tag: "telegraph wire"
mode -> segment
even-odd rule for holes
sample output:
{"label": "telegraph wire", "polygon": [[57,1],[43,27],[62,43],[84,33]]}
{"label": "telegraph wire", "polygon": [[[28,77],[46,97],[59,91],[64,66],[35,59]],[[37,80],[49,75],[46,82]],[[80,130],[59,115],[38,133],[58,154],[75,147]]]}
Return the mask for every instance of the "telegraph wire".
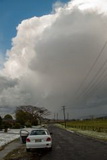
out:
{"label": "telegraph wire", "polygon": [[[93,85],[93,81],[94,83],[95,79],[98,80],[96,79],[100,78],[101,75],[98,74],[100,74],[104,67],[107,63],[107,59],[106,59],[102,66],[100,68],[94,76],[88,85],[88,87],[85,87],[85,91],[81,94],[83,95],[88,92],[89,88],[90,90],[91,85]],[[104,71],[103,70],[103,72],[104,72]],[[98,76],[99,76],[99,77],[98,78]]]}
{"label": "telegraph wire", "polygon": [[100,81],[93,86],[91,90],[87,93],[86,94],[85,96],[87,96],[94,90],[98,87],[100,86],[98,85],[102,86],[100,85],[101,83],[102,82],[106,79],[104,78],[107,78],[107,74],[105,75],[102,77],[101,77]]}
{"label": "telegraph wire", "polygon": [[104,50],[107,44],[107,40],[106,40],[102,48],[101,49],[101,50],[95,60],[93,64],[86,75],[82,82],[77,90],[75,94],[79,95],[78,94],[79,92],[84,85],[85,82],[89,76],[93,69],[97,63],[99,59],[103,53]]}

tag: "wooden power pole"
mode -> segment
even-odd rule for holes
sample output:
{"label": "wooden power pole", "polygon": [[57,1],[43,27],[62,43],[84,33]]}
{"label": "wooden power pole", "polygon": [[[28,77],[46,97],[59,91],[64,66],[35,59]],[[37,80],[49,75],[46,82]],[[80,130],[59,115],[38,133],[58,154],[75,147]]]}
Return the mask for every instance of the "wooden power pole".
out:
{"label": "wooden power pole", "polygon": [[64,121],[65,129],[66,127],[66,121],[65,110],[65,106],[62,106],[63,111]]}

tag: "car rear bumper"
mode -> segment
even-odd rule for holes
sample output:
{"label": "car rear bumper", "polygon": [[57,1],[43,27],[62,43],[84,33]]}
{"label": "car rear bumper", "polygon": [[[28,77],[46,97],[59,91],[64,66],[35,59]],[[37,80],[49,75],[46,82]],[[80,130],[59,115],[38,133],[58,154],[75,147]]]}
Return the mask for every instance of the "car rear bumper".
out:
{"label": "car rear bumper", "polygon": [[26,146],[27,149],[31,149],[42,148],[51,148],[52,147],[52,143],[50,142],[46,142],[48,143],[44,143],[40,144],[42,143],[33,144],[27,143]]}

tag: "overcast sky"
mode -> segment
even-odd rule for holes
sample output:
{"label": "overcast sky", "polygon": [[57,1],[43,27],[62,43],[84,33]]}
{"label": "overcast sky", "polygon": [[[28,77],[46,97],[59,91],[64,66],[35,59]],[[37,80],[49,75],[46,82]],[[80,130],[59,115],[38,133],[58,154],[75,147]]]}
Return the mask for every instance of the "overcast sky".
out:
{"label": "overcast sky", "polygon": [[[26,17],[25,15],[16,26],[16,33],[12,33],[13,37],[11,37],[11,46],[8,41],[7,47],[1,48],[0,65],[1,65],[0,74],[0,112],[2,116],[5,113],[13,113],[16,106],[23,105],[35,105],[39,107],[44,107],[51,111],[52,116],[58,113],[59,117],[63,116],[61,106],[66,106],[66,114],[69,113],[69,118],[78,118],[90,116],[97,116],[107,114],[107,34],[107,4],[106,0],[74,0],[64,3],[66,1],[58,2],[53,1],[50,6],[45,12],[36,14],[32,12],[32,16]],[[18,16],[14,17],[14,19]]]}

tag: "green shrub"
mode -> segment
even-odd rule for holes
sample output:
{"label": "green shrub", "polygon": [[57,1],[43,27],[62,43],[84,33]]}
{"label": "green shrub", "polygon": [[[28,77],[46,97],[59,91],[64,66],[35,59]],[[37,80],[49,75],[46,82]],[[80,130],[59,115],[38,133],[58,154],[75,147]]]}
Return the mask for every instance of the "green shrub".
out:
{"label": "green shrub", "polygon": [[19,129],[21,126],[21,124],[19,123],[15,123],[13,126],[14,129]]}

